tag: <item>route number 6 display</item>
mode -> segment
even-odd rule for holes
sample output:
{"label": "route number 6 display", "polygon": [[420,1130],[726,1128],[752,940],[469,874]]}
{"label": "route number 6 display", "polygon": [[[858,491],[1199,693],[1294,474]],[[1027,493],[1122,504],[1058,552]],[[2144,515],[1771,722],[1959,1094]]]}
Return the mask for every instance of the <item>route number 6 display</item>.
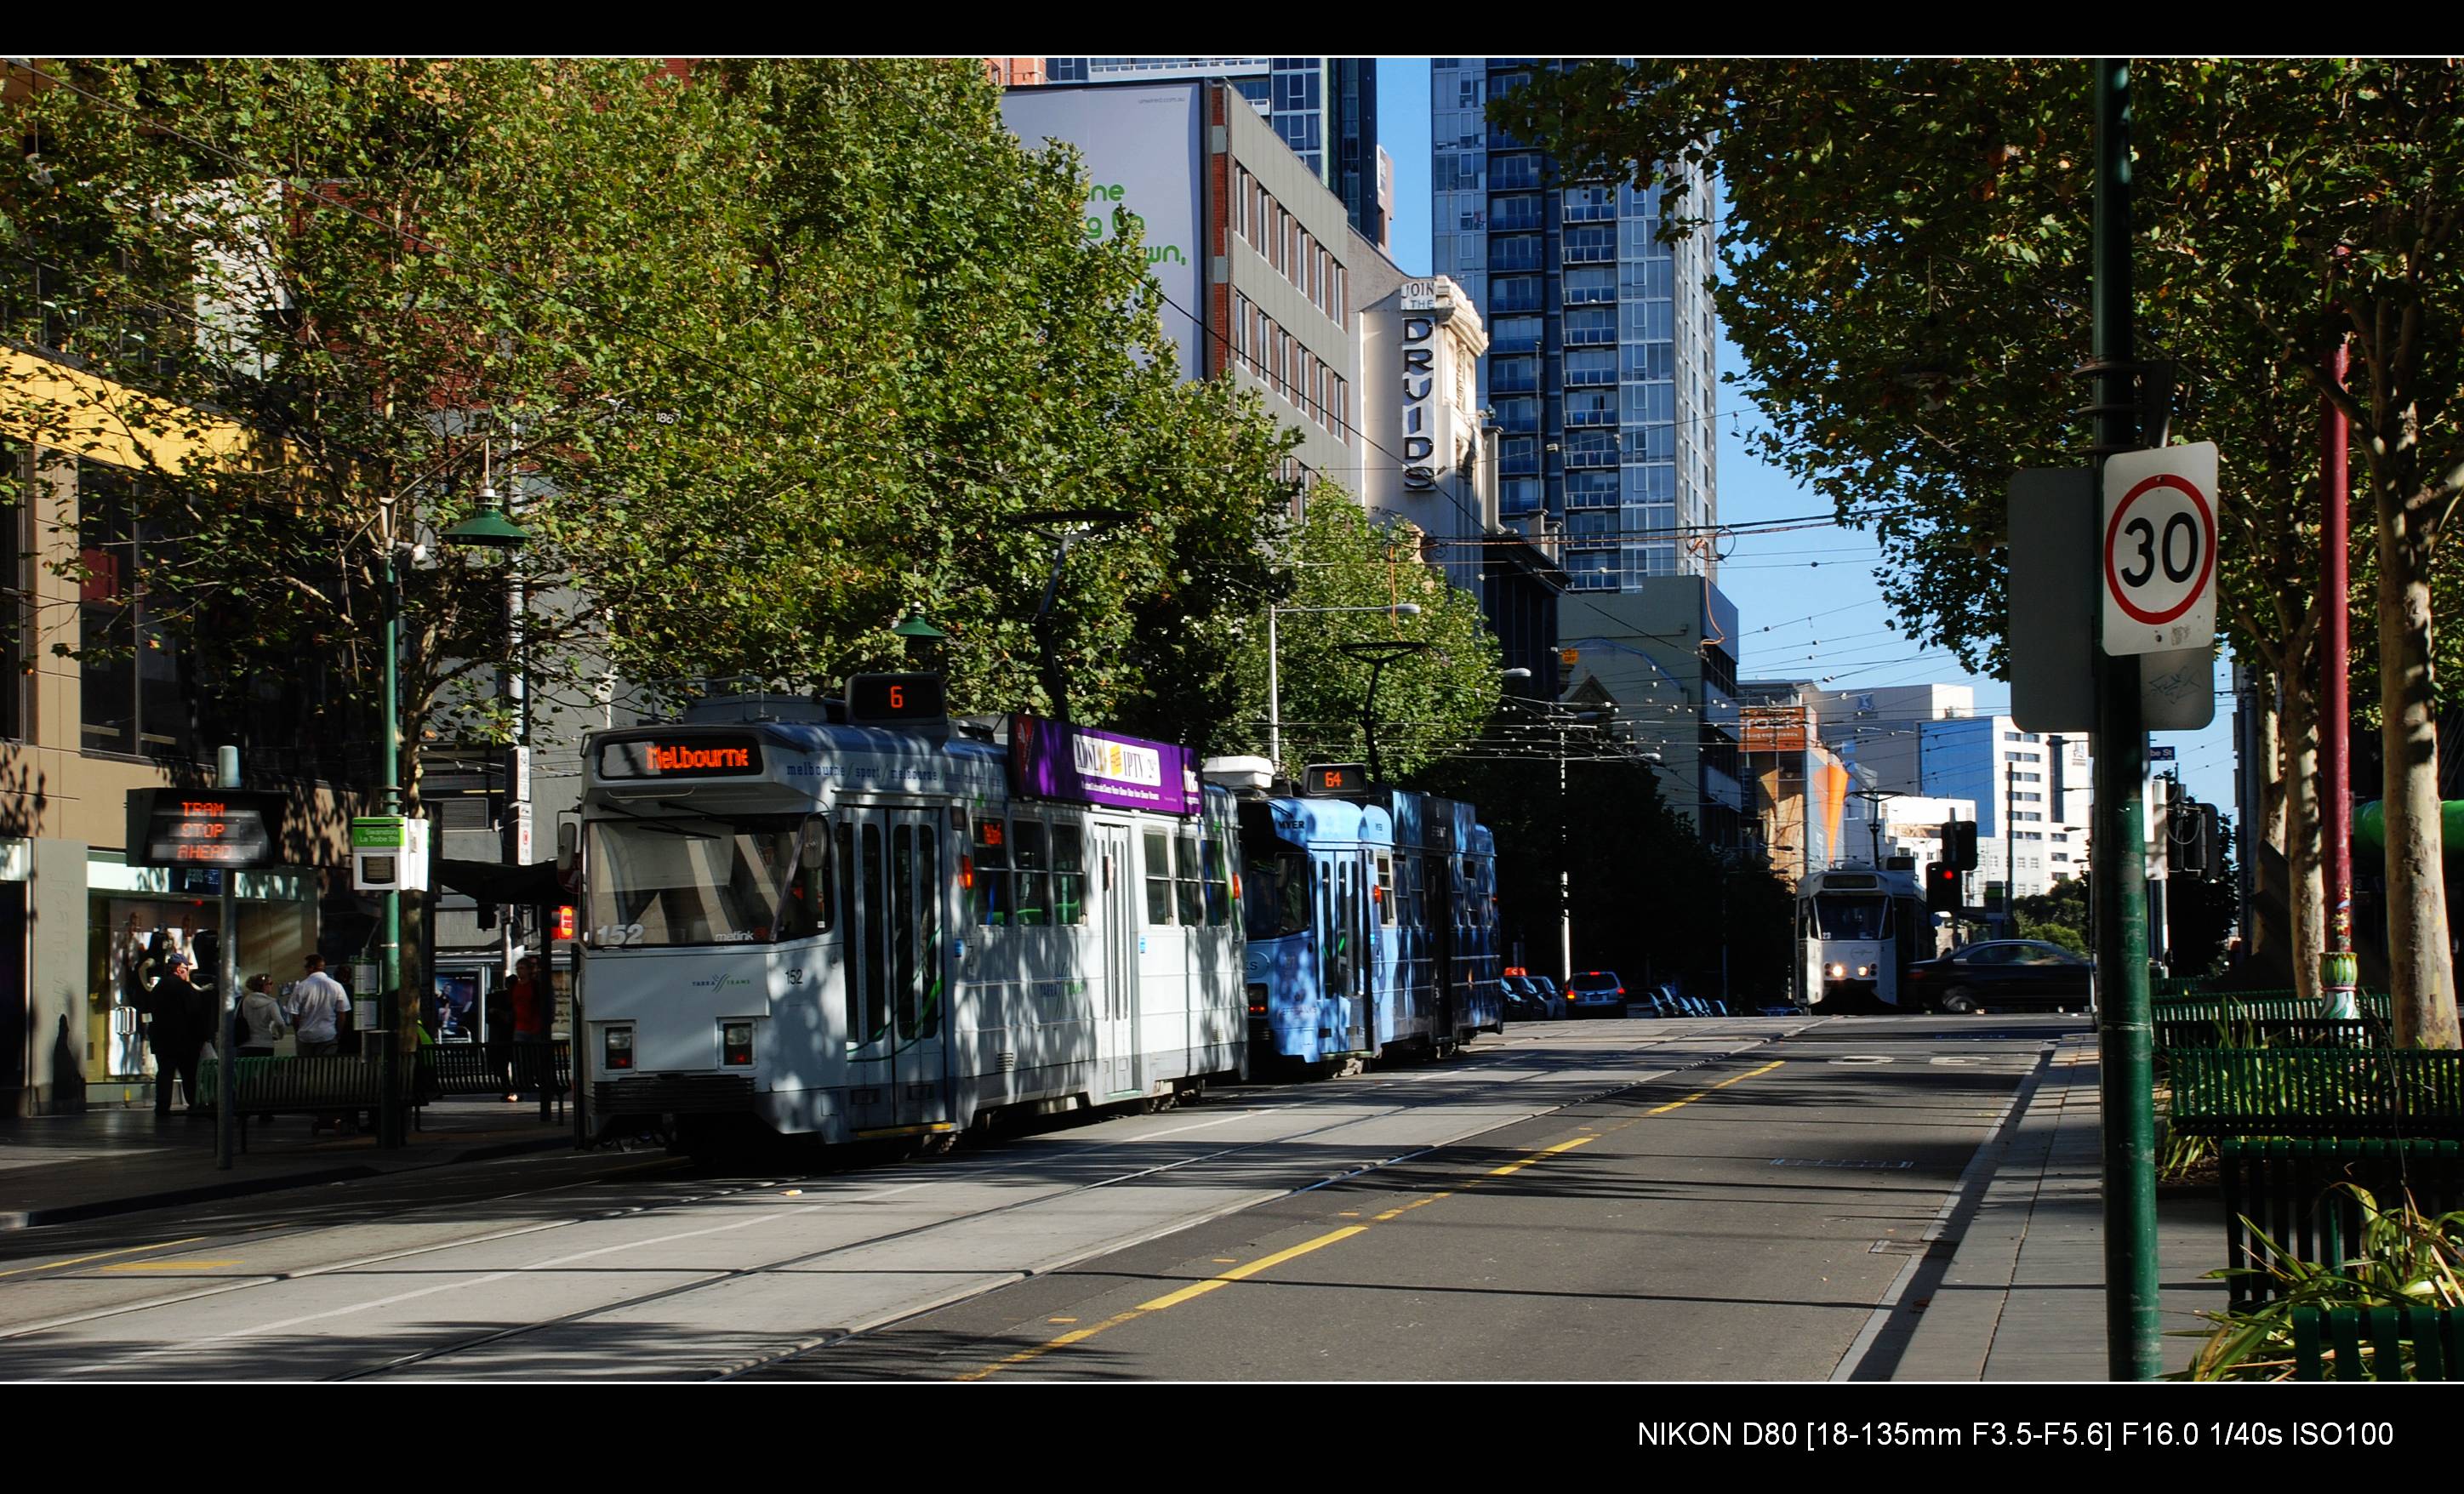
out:
{"label": "route number 6 display", "polygon": [[2101,558],[2102,651],[2113,656],[2205,648],[2213,641],[2218,537],[2217,448],[2211,442],[2116,454],[2104,464]]}

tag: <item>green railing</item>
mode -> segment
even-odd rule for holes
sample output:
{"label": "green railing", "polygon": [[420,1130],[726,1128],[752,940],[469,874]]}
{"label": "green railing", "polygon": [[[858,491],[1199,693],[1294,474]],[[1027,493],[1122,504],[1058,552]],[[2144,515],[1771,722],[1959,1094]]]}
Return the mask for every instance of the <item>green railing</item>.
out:
{"label": "green railing", "polygon": [[2217,1136],[2408,1137],[2446,1139],[2464,1137],[2464,1051],[2354,1047],[2183,1047],[2167,1053],[2172,1091],[2171,1125],[2180,1133]]}
{"label": "green railing", "polygon": [[2464,1377],[2464,1310],[2417,1305],[2381,1306],[2354,1307],[2296,1307],[2293,1314],[2297,1379],[2453,1381]]}

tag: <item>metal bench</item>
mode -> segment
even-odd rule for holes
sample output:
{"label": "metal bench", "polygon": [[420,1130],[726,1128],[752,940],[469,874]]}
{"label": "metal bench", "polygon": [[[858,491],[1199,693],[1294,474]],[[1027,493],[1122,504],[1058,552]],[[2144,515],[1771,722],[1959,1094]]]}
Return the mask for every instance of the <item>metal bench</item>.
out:
{"label": "metal bench", "polygon": [[2316,1018],[2286,1019],[2228,1017],[2184,1020],[2169,1017],[2160,1006],[2153,1027],[2157,1051],[2167,1054],[2183,1048],[2385,1047],[2390,1044],[2387,1023],[2372,1016],[2354,1020]]}
{"label": "metal bench", "polygon": [[2220,1142],[2219,1158],[2225,1207],[2228,1266],[2246,1273],[2227,1278],[2233,1306],[2237,1308],[2277,1296],[2280,1284],[2263,1270],[2270,1259],[2252,1232],[2255,1226],[2282,1255],[2303,1262],[2341,1267],[2364,1235],[2361,1201],[2336,1184],[2357,1184],[2387,1209],[2409,1197],[2423,1214],[2434,1216],[2464,1206],[2464,1142],[2379,1138],[2229,1138]]}
{"label": "metal bench", "polygon": [[[420,1049],[424,1092],[432,1095],[456,1094],[501,1094],[508,1088],[508,1069],[518,1081],[521,1056],[516,1049],[493,1050],[489,1045],[475,1043],[427,1044]],[[554,1044],[556,1072],[555,1096],[561,1100],[572,1085],[571,1043],[560,1040]]]}
{"label": "metal bench", "polygon": [[[2298,1021],[2329,1020],[2324,999],[2302,999],[2290,989],[2156,998],[2151,1004],[2152,1019],[2158,1023],[2188,1022]],[[2363,1017],[2385,1022],[2392,1021],[2390,1000],[2385,992],[2362,992],[2357,995],[2357,1007]]]}
{"label": "metal bench", "polygon": [[[2326,1308],[2303,1307],[2293,1309],[2296,1379],[2455,1381],[2464,1378],[2464,1309],[2409,1305]],[[2411,1350],[2412,1362],[2407,1366],[2403,1351]]]}
{"label": "metal bench", "polygon": [[2464,1050],[2269,1047],[2185,1047],[2167,1054],[2172,1092],[2171,1126],[2181,1134],[2218,1136],[2399,1137],[2464,1140]]}
{"label": "metal bench", "polygon": [[[232,1073],[241,1149],[246,1149],[248,1121],[256,1116],[286,1113],[326,1114],[374,1112],[382,1106],[381,1066],[376,1056],[285,1056],[238,1058]],[[218,1107],[220,1094],[219,1059],[207,1056],[199,1070],[199,1109],[210,1112]],[[426,1095],[418,1083],[418,1066],[406,1064],[397,1069],[404,1101],[416,1119]]]}

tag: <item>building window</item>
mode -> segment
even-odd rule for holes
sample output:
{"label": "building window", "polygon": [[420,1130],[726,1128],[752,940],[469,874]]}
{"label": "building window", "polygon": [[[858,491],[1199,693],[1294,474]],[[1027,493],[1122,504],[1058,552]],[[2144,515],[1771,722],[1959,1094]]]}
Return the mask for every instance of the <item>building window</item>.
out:
{"label": "building window", "polygon": [[183,684],[183,661],[177,640],[160,625],[146,594],[145,578],[152,570],[178,564],[178,547],[156,522],[140,518],[138,481],[124,470],[89,461],[78,462],[80,557],[84,570],[80,593],[81,736],[84,749],[130,755],[188,754],[192,736]]}
{"label": "building window", "polygon": [[25,735],[24,699],[30,661],[25,650],[33,618],[27,601],[32,595],[27,536],[31,476],[31,449],[0,438],[0,563],[6,563],[5,582],[0,582],[0,670],[5,670],[5,678],[0,678],[0,738],[22,739]]}

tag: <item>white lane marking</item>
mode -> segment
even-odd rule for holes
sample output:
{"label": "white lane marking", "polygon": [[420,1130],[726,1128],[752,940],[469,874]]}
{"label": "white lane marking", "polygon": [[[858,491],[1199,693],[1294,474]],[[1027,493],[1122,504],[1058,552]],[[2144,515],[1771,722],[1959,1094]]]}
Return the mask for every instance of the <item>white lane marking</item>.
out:
{"label": "white lane marking", "polygon": [[441,1293],[494,1284],[529,1272],[548,1270],[626,1250],[728,1232],[788,1216],[775,1212],[703,1229],[680,1232],[573,1253],[473,1278],[431,1285],[342,1307],[212,1334],[101,1363],[78,1367],[64,1373],[88,1374],[233,1339],[247,1338],[387,1307]]}

